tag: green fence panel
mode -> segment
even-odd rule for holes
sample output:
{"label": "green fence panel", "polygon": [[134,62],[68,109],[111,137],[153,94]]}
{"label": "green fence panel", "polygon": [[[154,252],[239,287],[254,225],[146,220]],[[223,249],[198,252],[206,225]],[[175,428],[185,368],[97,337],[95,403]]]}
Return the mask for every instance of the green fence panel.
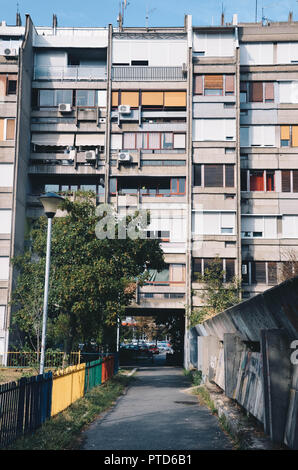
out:
{"label": "green fence panel", "polygon": [[85,393],[90,390],[94,387],[101,384],[102,382],[102,359],[100,359],[86,364],[85,381]]}

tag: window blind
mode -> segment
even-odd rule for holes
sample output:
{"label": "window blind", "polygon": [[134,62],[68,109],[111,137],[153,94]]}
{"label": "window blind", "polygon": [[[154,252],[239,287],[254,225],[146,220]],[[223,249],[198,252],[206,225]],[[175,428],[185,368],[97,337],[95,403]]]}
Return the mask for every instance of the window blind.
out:
{"label": "window blind", "polygon": [[209,164],[204,166],[204,186],[207,187],[223,187],[223,165],[209,165]]}

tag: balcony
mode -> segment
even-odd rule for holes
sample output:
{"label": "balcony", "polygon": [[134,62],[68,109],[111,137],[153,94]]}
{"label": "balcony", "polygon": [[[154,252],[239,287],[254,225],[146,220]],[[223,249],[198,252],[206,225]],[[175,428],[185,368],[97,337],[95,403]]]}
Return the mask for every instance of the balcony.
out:
{"label": "balcony", "polygon": [[67,80],[76,81],[90,81],[107,80],[107,74],[106,67],[99,67],[77,66],[40,66],[34,68],[34,80],[56,80],[63,81]]}
{"label": "balcony", "polygon": [[186,81],[187,75],[183,72],[182,67],[160,67],[138,66],[113,66],[112,69],[112,80],[115,81]]}

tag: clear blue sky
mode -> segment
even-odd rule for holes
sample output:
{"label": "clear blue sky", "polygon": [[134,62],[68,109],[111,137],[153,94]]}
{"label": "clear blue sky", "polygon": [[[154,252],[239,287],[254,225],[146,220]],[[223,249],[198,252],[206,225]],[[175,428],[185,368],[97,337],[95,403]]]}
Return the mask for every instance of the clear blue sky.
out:
{"label": "clear blue sky", "polygon": [[[250,22],[255,20],[255,0],[127,0],[124,26],[146,26],[146,11],[149,11],[148,26],[183,26],[185,14],[191,14],[193,18],[193,24],[198,26],[203,25],[219,25],[222,6],[223,3],[226,21],[231,21],[233,13],[238,13],[239,21],[244,22]],[[4,20],[9,24],[14,25],[18,2],[23,24],[26,13],[30,14],[36,26],[51,26],[53,12],[58,16],[58,26],[106,26],[110,23],[117,27],[117,16],[119,8],[119,0],[7,0],[0,0],[0,21]],[[298,21],[298,2],[294,0],[271,1],[267,0],[258,0],[258,21],[262,15],[262,7],[264,7],[264,15],[272,20],[287,20],[289,10],[293,11],[294,19]]]}

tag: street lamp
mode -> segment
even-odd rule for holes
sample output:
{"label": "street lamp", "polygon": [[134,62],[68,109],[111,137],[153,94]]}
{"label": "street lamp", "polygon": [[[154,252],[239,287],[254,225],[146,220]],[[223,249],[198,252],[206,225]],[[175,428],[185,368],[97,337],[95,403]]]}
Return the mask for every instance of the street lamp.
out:
{"label": "street lamp", "polygon": [[44,373],[45,352],[46,336],[47,318],[48,302],[49,282],[50,262],[52,219],[55,215],[58,207],[61,202],[64,198],[54,193],[50,192],[40,196],[40,200],[44,208],[45,213],[48,219],[47,236],[46,263],[45,272],[44,295],[43,315],[42,334],[41,350],[40,365],[40,374]]}

